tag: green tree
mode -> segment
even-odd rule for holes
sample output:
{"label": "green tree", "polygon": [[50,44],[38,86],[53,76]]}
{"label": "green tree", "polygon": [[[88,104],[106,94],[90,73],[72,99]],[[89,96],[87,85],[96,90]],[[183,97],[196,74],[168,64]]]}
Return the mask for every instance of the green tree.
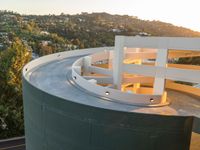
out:
{"label": "green tree", "polygon": [[42,56],[50,54],[54,53],[53,52],[53,48],[51,46],[47,45],[41,45],[40,48],[40,55]]}
{"label": "green tree", "polygon": [[31,53],[30,53],[25,45],[17,38],[15,38],[14,41],[10,47],[6,50],[1,52],[0,55],[0,83],[1,87],[0,92],[0,138],[6,138],[14,136],[18,136],[23,135],[24,130],[23,119],[22,91],[21,74],[23,66],[29,61],[31,57]]}

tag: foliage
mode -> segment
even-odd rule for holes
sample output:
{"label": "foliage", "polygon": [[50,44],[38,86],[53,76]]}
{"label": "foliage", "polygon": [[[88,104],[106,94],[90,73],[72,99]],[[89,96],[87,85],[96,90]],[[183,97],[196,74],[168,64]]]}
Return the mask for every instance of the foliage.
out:
{"label": "foliage", "polygon": [[190,57],[188,58],[179,58],[177,62],[175,63],[182,64],[189,64],[196,65],[200,65],[200,57]]}
{"label": "foliage", "polygon": [[21,72],[23,67],[30,59],[30,53],[24,44],[17,38],[15,38],[13,44],[6,50],[1,52],[0,55],[0,83],[1,87],[0,92],[0,138],[6,138],[14,136],[18,136],[23,135],[24,130],[23,123],[23,116],[22,93]]}

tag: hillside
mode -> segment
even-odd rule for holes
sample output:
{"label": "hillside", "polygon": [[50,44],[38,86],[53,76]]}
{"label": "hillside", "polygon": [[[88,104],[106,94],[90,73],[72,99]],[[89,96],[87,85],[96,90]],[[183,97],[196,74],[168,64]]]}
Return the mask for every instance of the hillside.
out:
{"label": "hillside", "polygon": [[193,37],[200,37],[200,32],[196,32],[186,28],[175,26],[171,24],[158,21],[154,21],[142,20],[136,17],[125,15],[126,16],[116,15],[112,15],[105,13],[94,13],[90,14],[86,13],[74,15],[68,15],[62,14],[58,16],[50,15],[52,16],[32,16],[32,19],[36,20],[42,30],[45,30],[54,33],[56,33],[68,39],[80,39],[80,41],[84,43],[85,47],[92,47],[108,45],[113,45],[113,40],[115,35],[131,35],[133,36],[138,34],[143,33],[153,36],[170,36]]}
{"label": "hillside", "polygon": [[0,50],[2,46],[4,48],[12,42],[13,36],[16,36],[23,40],[29,47],[34,52],[39,55],[44,55],[65,50],[70,50],[80,48],[96,47],[105,46],[112,46],[114,43],[114,35],[129,35],[133,36],[137,35],[166,36],[197,37],[200,37],[200,32],[196,32],[186,28],[175,26],[171,24],[158,21],[154,21],[142,20],[134,16],[123,15],[111,15],[107,13],[84,13],[73,15],[66,14],[54,15],[22,15],[15,13],[7,11],[0,11]]}

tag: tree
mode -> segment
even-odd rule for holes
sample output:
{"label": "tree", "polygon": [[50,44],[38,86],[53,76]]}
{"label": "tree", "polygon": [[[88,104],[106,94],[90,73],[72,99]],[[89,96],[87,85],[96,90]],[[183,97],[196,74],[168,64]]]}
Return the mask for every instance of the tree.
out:
{"label": "tree", "polygon": [[40,55],[42,56],[50,54],[54,53],[53,52],[53,48],[51,46],[47,45],[41,45],[40,48]]}
{"label": "tree", "polygon": [[200,57],[190,57],[188,58],[179,58],[177,62],[175,63],[182,64],[189,64],[196,65],[200,65]]}
{"label": "tree", "polygon": [[78,46],[82,43],[78,40],[80,39],[75,38],[77,39],[74,39],[71,41],[73,45],[76,45]]}
{"label": "tree", "polygon": [[14,41],[10,47],[6,50],[1,52],[0,55],[0,83],[1,87],[0,92],[0,138],[6,138],[14,136],[18,136],[23,135],[24,131],[23,118],[22,87],[21,74],[23,66],[29,61],[31,57],[31,53],[30,53],[25,45],[17,38],[15,38]]}

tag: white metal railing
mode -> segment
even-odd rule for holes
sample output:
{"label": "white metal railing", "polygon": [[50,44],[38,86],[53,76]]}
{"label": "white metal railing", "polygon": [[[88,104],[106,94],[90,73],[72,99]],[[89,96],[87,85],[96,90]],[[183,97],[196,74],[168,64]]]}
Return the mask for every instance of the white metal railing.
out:
{"label": "white metal railing", "polygon": [[[92,55],[81,58],[74,63],[72,67],[72,75],[74,82],[83,88],[101,97],[120,102],[136,105],[156,106],[168,104],[168,101],[166,100],[165,83],[166,79],[182,81],[189,82],[200,83],[200,71],[195,69],[172,68],[167,66],[167,62],[168,58],[184,57],[193,56],[200,56],[200,38],[186,38],[152,37],[134,37],[116,36],[115,41],[115,46],[114,51],[107,51],[103,48],[96,53]],[[142,94],[122,92],[122,85],[130,83],[135,84],[135,88],[140,87],[140,83],[144,83],[153,82],[153,88],[152,93]],[[156,59],[155,66],[137,64],[125,64],[124,61],[128,62],[134,60],[141,60],[144,59]],[[103,68],[91,65],[94,63],[108,58],[108,63],[111,67],[107,68]],[[137,76],[132,77],[128,77],[124,76],[124,73],[137,74]],[[111,88],[98,85],[100,84],[108,84]],[[141,87],[140,91],[150,91],[152,90],[142,89]],[[177,50],[184,50],[184,53],[177,52]],[[91,73],[99,74],[96,76],[92,76]],[[97,83],[91,82],[93,79]],[[169,50],[173,52],[169,54]]]}
{"label": "white metal railing", "polygon": [[[82,71],[78,70],[76,65],[80,63],[79,62],[83,61],[83,58],[81,58],[75,62],[72,67],[72,77],[75,83],[79,85],[81,88],[85,89],[90,92],[99,96],[102,98],[109,100],[113,100],[113,99],[118,102],[130,104],[139,105],[143,106],[144,105],[153,105],[160,104],[161,98],[161,96],[159,95],[153,95],[139,94],[135,94],[133,97],[133,94],[129,93],[125,93],[115,89],[110,88],[97,85],[93,83],[89,82],[88,78],[83,78],[79,72],[81,72]],[[106,78],[106,77],[103,79],[109,80],[110,77]],[[93,79],[97,80],[98,76],[97,78],[93,77]],[[76,69],[74,69],[75,67]],[[148,98],[148,102],[147,100]]]}

